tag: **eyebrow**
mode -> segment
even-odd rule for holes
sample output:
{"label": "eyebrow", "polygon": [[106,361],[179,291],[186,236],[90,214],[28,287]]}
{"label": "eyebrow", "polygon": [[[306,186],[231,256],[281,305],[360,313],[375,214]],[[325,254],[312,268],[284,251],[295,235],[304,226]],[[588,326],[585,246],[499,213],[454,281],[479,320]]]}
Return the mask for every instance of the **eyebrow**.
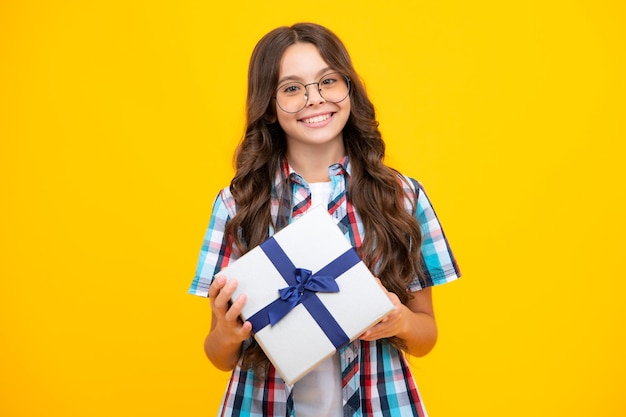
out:
{"label": "eyebrow", "polygon": [[[277,85],[279,85],[285,82],[286,81],[303,81],[303,78],[300,77],[295,75],[288,75],[290,76],[281,77],[283,78],[279,79]],[[321,78],[324,74],[325,73],[333,69],[330,67],[326,67],[322,69],[316,74],[316,77]]]}

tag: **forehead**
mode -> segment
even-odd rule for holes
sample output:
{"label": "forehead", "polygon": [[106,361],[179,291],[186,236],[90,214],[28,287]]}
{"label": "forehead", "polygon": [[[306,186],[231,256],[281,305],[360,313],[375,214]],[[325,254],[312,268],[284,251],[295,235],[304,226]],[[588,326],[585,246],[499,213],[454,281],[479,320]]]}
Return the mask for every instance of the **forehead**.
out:
{"label": "forehead", "polygon": [[296,43],[286,49],[281,59],[279,71],[279,79],[302,79],[306,80],[318,77],[330,67],[321,56],[317,47],[310,43]]}

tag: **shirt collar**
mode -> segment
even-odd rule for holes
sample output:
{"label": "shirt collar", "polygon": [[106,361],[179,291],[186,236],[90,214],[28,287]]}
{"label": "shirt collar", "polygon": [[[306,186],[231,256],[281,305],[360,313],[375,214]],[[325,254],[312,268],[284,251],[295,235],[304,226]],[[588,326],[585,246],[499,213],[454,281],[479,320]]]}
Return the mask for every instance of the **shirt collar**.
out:
{"label": "shirt collar", "polygon": [[[281,184],[283,183],[283,178],[287,178],[292,182],[301,185],[305,185],[307,184],[303,177],[299,174],[291,167],[286,158],[283,158],[281,170],[276,177],[274,184],[275,188],[281,188]],[[330,177],[342,175],[346,175],[349,177],[351,174],[351,167],[349,158],[346,154],[340,161],[329,166],[328,171]]]}

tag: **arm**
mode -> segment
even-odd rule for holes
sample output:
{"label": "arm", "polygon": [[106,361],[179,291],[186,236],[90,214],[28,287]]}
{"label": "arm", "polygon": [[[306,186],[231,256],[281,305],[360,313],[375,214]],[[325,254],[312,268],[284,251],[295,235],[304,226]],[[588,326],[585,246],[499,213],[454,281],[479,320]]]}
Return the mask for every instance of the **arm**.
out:
{"label": "arm", "polygon": [[386,292],[396,308],[376,325],[362,335],[359,339],[369,341],[396,336],[405,342],[407,353],[418,357],[423,356],[431,351],[437,341],[437,327],[435,319],[432,298],[432,288],[428,287],[414,293],[414,297],[408,301],[406,305],[402,304],[394,293]]}
{"label": "arm", "polygon": [[407,195],[407,210],[413,210],[413,196],[417,195],[417,206],[415,210],[416,219],[420,225],[422,236],[421,256],[425,266],[425,276],[423,282],[415,280],[409,287],[413,292],[413,298],[408,301],[406,305],[402,305],[396,295],[388,292],[389,296],[396,309],[378,324],[360,337],[364,340],[374,340],[387,337],[396,336],[405,342],[408,353],[415,356],[425,356],[434,346],[437,339],[437,326],[435,318],[432,297],[432,286],[450,282],[460,277],[460,272],[436,214],[426,193],[421,185],[416,181],[409,178],[405,185],[413,184],[406,189]]}
{"label": "arm", "polygon": [[229,301],[237,285],[236,281],[232,280],[227,283],[225,278],[217,276],[209,288],[209,295],[211,302],[212,316],[211,329],[204,342],[204,349],[207,356],[214,366],[223,371],[229,371],[233,369],[239,360],[243,341],[249,338],[253,327],[250,322],[242,322],[239,316],[247,298],[245,294],[240,295],[230,306]]}
{"label": "arm", "polygon": [[236,365],[241,353],[242,343],[251,335],[251,325],[243,323],[238,317],[247,298],[243,295],[231,305],[230,300],[237,284],[234,280],[226,286],[226,278],[217,276],[213,278],[214,274],[236,259],[236,253],[228,248],[228,241],[225,235],[226,224],[236,213],[236,204],[228,188],[224,188],[218,195],[214,201],[209,225],[204,238],[195,278],[190,289],[191,294],[209,298],[212,312],[211,328],[204,342],[204,349],[207,356],[214,366],[221,370],[232,370]]}

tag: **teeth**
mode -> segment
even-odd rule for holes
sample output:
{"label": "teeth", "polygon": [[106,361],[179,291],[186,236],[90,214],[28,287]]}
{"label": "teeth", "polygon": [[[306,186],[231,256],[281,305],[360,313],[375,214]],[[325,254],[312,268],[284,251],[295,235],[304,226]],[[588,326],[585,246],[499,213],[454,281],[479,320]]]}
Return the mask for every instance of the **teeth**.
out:
{"label": "teeth", "polygon": [[324,115],[317,116],[310,118],[306,119],[302,119],[303,122],[308,124],[321,122],[326,120],[330,118],[330,114],[326,114]]}

